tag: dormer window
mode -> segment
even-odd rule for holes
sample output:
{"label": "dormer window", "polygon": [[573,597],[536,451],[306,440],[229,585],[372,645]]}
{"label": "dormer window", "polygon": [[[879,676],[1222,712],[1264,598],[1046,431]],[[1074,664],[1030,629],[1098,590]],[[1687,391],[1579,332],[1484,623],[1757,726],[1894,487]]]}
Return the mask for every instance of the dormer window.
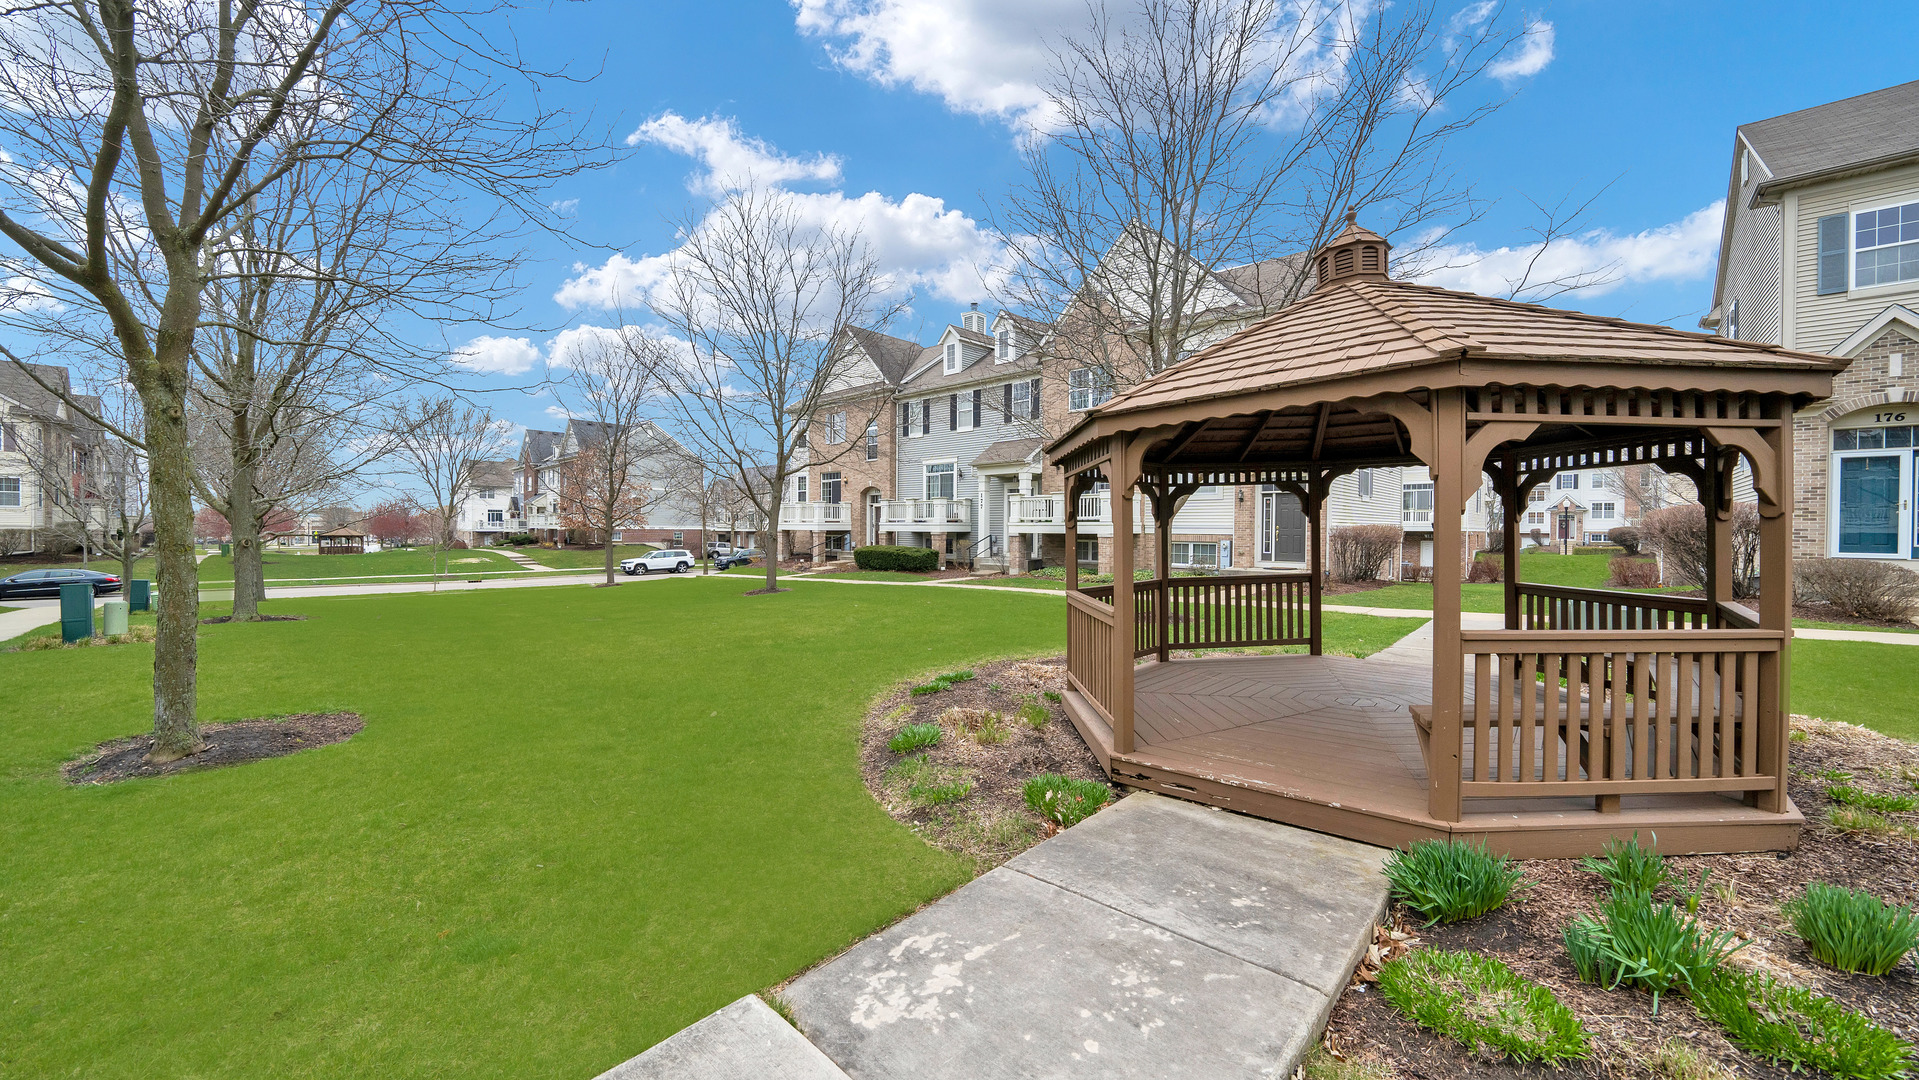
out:
{"label": "dormer window", "polygon": [[1008,329],[1001,329],[996,335],[996,362],[1003,362],[1011,359],[1013,350],[1012,331]]}
{"label": "dormer window", "polygon": [[958,342],[948,342],[944,348],[944,373],[952,374],[960,370],[960,356]]}

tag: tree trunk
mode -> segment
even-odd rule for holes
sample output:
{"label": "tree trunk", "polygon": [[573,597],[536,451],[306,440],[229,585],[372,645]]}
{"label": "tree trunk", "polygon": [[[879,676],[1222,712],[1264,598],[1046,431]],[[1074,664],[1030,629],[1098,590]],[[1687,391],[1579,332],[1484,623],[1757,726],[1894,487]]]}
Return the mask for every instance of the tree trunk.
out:
{"label": "tree trunk", "polygon": [[773,544],[767,550],[765,588],[769,591],[777,589],[777,565],[781,534],[778,528],[778,523],[783,493],[784,476],[782,474],[769,499],[768,526],[773,538]]}
{"label": "tree trunk", "polygon": [[605,584],[610,586],[616,584],[615,575],[615,564],[614,531],[609,522],[604,534],[604,564]]}
{"label": "tree trunk", "polygon": [[158,362],[143,391],[159,591],[154,666],[154,744],[147,759],[157,763],[177,760],[205,748],[197,726],[197,663],[198,577],[193,542],[193,506],[185,402],[187,376],[183,347],[179,363]]}
{"label": "tree trunk", "polygon": [[264,597],[264,577],[260,522],[253,512],[249,502],[229,504],[249,507],[235,514],[231,523],[233,590],[231,620],[239,622],[259,620],[259,603]]}

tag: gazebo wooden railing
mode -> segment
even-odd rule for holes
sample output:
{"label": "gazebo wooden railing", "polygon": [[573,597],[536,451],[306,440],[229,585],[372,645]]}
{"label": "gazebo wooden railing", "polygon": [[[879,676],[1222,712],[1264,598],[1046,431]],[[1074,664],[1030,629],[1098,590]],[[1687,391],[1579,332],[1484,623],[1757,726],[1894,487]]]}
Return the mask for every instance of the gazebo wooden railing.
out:
{"label": "gazebo wooden railing", "polygon": [[[1552,855],[1595,853],[1607,838],[1644,833],[1666,851],[1719,851],[1792,846],[1804,820],[1787,797],[1795,413],[1828,396],[1845,360],[1391,281],[1385,240],[1349,219],[1345,232],[1313,256],[1315,281],[1306,299],[1111,397],[1046,447],[1061,475],[1066,551],[1078,551],[1079,495],[1100,488],[1110,501],[1112,586],[1068,591],[1068,712],[1115,780],[1377,842],[1450,835],[1485,837],[1507,852]],[[1650,470],[1681,478],[1697,497],[1705,536],[1701,596],[1573,588],[1519,582],[1519,525],[1534,491],[1566,471]],[[1433,582],[1431,664],[1324,657],[1319,619],[1333,482],[1360,469],[1423,468],[1430,481]],[[1290,493],[1306,519],[1305,572],[1167,579],[1173,518],[1196,490],[1219,485]],[[1503,553],[1503,630],[1468,629],[1462,595],[1483,489],[1496,505]],[[1742,464],[1758,504],[1758,611],[1734,604],[1734,476]],[[1199,661],[1170,657],[1176,651],[1305,643],[1311,655]],[[1135,498],[1148,501],[1151,546],[1135,543]],[[1134,560],[1150,558],[1157,580],[1134,582]]]}

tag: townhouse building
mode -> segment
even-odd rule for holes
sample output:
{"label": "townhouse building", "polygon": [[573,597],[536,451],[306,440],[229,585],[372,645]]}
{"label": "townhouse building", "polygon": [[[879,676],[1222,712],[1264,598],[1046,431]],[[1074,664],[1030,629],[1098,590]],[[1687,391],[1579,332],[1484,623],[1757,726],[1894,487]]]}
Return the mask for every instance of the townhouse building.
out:
{"label": "townhouse building", "polygon": [[[86,534],[101,534],[107,526],[107,512],[91,474],[94,465],[93,452],[105,434],[11,362],[0,361],[0,532],[10,553],[76,549]],[[72,393],[69,369],[54,365],[31,365],[35,375],[63,393]],[[88,408],[99,409],[99,399],[81,395],[77,399]]]}
{"label": "townhouse building", "polygon": [[[530,533],[547,544],[595,543],[569,514],[564,496],[568,469],[603,443],[613,430],[610,425],[574,418],[559,432],[529,429],[524,434],[520,453],[514,463],[523,527],[506,531]],[[644,510],[616,530],[615,542],[701,549],[709,538],[702,533],[698,500],[682,488],[682,466],[690,456],[670,434],[648,421],[639,434],[640,446],[630,473],[630,481],[644,496]],[[716,529],[725,523],[708,522],[709,529]]]}
{"label": "townhouse building", "polygon": [[465,495],[458,508],[455,535],[471,547],[488,546],[503,543],[507,537],[525,532],[525,525],[516,478],[516,462],[511,460],[473,460],[466,463]]}
{"label": "townhouse building", "polygon": [[1795,557],[1869,558],[1910,564],[1919,559],[1919,489],[1919,369],[1919,155],[1919,80],[1737,127],[1732,144],[1724,223],[1711,309],[1700,325],[1723,336],[1852,358],[1852,365],[1835,379],[1833,397],[1794,414],[1792,429],[1797,482],[1792,513]]}
{"label": "townhouse building", "polygon": [[813,559],[836,559],[856,546],[896,542],[896,533],[883,525],[883,502],[895,497],[899,429],[894,405],[898,389],[928,350],[911,341],[864,328],[845,327],[837,344],[845,352],[833,387],[823,394],[807,424],[800,468],[788,478],[780,513],[780,553],[789,556],[802,553]]}

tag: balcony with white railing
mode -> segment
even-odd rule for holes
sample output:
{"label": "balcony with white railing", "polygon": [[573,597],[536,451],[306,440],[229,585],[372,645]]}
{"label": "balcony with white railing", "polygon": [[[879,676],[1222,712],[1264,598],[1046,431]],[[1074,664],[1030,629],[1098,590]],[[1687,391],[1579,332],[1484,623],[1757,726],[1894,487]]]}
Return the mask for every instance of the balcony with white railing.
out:
{"label": "balcony with white railing", "polygon": [[781,529],[848,528],[851,522],[851,504],[844,502],[804,502],[781,505],[779,518]]}
{"label": "balcony with white railing", "polygon": [[974,500],[969,498],[937,498],[933,499],[898,499],[882,500],[880,504],[880,528],[889,530],[929,532],[966,532],[971,530],[974,517]]}
{"label": "balcony with white railing", "polygon": [[510,517],[497,520],[481,518],[467,520],[461,525],[462,530],[477,532],[521,532],[525,526],[525,519]]}
{"label": "balcony with white railing", "polygon": [[1419,509],[1414,508],[1402,508],[1402,528],[1415,531],[1431,531],[1433,513],[1430,508]]}
{"label": "balcony with white railing", "polygon": [[1008,523],[1016,531],[1050,527],[1062,527],[1064,523],[1064,495],[1056,494],[1014,495],[1008,497]]}
{"label": "balcony with white railing", "polygon": [[1103,491],[1083,494],[1079,498],[1078,519],[1081,524],[1110,524],[1110,494]]}

